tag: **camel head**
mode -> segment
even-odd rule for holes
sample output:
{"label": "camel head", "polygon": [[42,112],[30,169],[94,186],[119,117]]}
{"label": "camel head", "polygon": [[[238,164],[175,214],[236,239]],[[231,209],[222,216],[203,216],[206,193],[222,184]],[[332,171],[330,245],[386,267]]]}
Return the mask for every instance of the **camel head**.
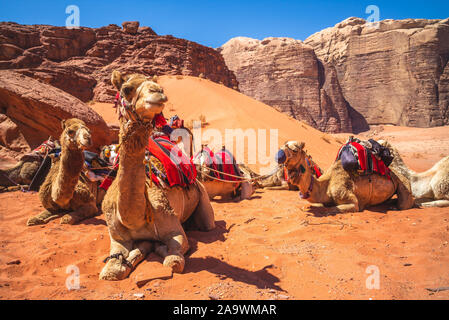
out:
{"label": "camel head", "polygon": [[161,86],[155,81],[157,81],[156,77],[150,78],[140,74],[136,74],[124,75],[116,70],[112,72],[111,83],[115,86],[127,103],[138,116],[141,119],[146,122],[151,120],[164,109],[164,103],[168,100]]}
{"label": "camel head", "polygon": [[300,143],[296,141],[288,141],[281,147],[276,156],[276,161],[280,164],[284,165],[287,169],[291,182],[296,185],[300,184],[304,177],[308,176],[308,173],[311,173],[310,166],[311,160],[304,149],[305,143],[303,142]]}
{"label": "camel head", "polygon": [[64,146],[69,149],[74,150],[83,150],[92,146],[92,140],[90,131],[86,125],[84,121],[74,118],[70,119],[61,121],[63,131],[61,135],[60,140],[61,146]]}

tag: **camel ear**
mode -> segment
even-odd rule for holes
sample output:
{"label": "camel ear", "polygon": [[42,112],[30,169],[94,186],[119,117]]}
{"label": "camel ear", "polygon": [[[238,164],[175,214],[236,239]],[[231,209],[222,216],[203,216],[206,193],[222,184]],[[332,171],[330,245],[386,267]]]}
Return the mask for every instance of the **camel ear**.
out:
{"label": "camel ear", "polygon": [[305,144],[304,142],[301,142],[298,148],[301,150],[304,148]]}
{"label": "camel ear", "polygon": [[62,129],[64,130],[66,126],[65,125],[66,120],[63,119],[61,122]]}
{"label": "camel ear", "polygon": [[158,77],[159,76],[155,75],[152,77],[152,81],[156,83],[158,82]]}
{"label": "camel ear", "polygon": [[111,77],[111,82],[116,88],[119,92],[124,82],[124,78],[122,74],[117,70],[114,70]]}

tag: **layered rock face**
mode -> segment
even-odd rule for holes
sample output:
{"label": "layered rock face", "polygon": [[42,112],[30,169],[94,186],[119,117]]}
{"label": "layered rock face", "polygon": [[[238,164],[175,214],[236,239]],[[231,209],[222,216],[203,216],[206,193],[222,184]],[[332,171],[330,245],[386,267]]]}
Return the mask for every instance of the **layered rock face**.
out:
{"label": "layered rock face", "polygon": [[319,32],[303,41],[313,48],[319,59],[335,67],[344,96],[351,106],[365,118],[369,124],[388,124],[423,127],[439,126],[449,124],[449,69],[448,65],[449,55],[449,19],[441,20],[410,19],[404,20],[384,20],[379,23],[378,28],[359,18],[349,18],[333,27]]}
{"label": "layered rock face", "polygon": [[343,95],[337,78],[337,74],[332,66],[323,64],[316,56],[312,47],[304,44],[300,41],[289,38],[267,38],[261,41],[249,38],[239,37],[230,40],[219,49],[225,60],[227,65],[235,74],[239,83],[239,89],[243,93],[276,108],[299,120],[303,120],[322,131],[331,132],[352,132],[352,126],[347,103]]}
{"label": "layered rock face", "polygon": [[88,28],[71,29],[41,25],[21,25],[13,23],[1,22],[0,27],[0,69],[14,69],[18,72],[52,85],[65,91],[84,101],[94,100],[104,102],[113,102],[115,91],[110,83],[111,70],[118,69],[126,73],[135,72],[151,75],[162,75],[162,74],[203,76],[208,79],[235,89],[238,85],[233,73],[228,70],[221,55],[215,50],[193,42],[168,36],[158,36],[150,27],[139,27],[138,22],[124,22],[123,29],[115,25],[94,29]]}
{"label": "layered rock face", "polygon": [[61,120],[75,117],[83,120],[90,129],[93,137],[93,149],[111,143],[114,137],[104,120],[86,104],[69,94],[50,85],[44,84],[34,79],[9,70],[0,70],[0,147],[2,156],[6,154],[12,157],[18,156],[22,153],[31,151],[49,137],[59,138],[62,131]]}

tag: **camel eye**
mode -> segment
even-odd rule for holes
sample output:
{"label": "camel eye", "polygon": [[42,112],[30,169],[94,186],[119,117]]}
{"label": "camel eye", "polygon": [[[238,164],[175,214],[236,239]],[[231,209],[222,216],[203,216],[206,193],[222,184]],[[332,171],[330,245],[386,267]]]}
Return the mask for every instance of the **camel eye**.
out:
{"label": "camel eye", "polygon": [[68,132],[69,135],[71,136],[75,135],[75,130],[71,129],[69,129]]}
{"label": "camel eye", "polygon": [[122,91],[123,95],[128,96],[130,93],[131,95],[131,93],[133,89],[131,86],[126,86],[122,88]]}

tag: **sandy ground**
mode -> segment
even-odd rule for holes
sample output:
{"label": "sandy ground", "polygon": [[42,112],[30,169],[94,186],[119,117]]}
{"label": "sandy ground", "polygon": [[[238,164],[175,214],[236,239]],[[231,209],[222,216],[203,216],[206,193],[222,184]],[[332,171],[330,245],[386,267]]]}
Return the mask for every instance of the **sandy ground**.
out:
{"label": "sandy ground", "polygon": [[[173,274],[161,265],[161,259],[153,253],[138,266],[128,279],[118,282],[99,281],[98,277],[109,251],[109,238],[103,215],[87,220],[76,226],[61,225],[55,220],[44,226],[26,227],[26,220],[42,210],[37,194],[16,192],[0,194],[0,299],[270,299],[449,299],[449,291],[433,293],[425,288],[449,287],[449,208],[397,210],[386,204],[358,213],[319,217],[305,211],[308,202],[300,200],[296,191],[257,191],[251,199],[238,203],[213,202],[216,218],[216,229],[206,233],[191,231],[187,232],[191,248],[187,256],[184,274]],[[326,135],[269,109],[264,105],[231,90],[204,80],[187,78],[181,81],[175,77],[163,77],[162,82],[172,104],[164,115],[178,114],[186,118],[181,112],[197,112],[192,117],[205,115],[210,128],[273,128],[279,128],[279,144],[288,139],[306,140],[306,145],[316,161],[325,169],[332,163],[341,141],[346,139],[347,135]],[[365,136],[386,137],[399,148],[409,166],[416,170],[426,170],[444,154],[449,154],[447,139],[448,128],[421,129],[384,127],[364,134]],[[370,270],[378,270],[379,289],[366,288],[371,278]],[[79,271],[79,290],[68,290],[75,269]],[[213,101],[229,108],[222,114],[211,111]],[[138,287],[136,280],[144,278],[151,280]],[[103,112],[109,113],[108,105],[102,105]],[[443,146],[438,147],[438,141],[443,141]]]}

